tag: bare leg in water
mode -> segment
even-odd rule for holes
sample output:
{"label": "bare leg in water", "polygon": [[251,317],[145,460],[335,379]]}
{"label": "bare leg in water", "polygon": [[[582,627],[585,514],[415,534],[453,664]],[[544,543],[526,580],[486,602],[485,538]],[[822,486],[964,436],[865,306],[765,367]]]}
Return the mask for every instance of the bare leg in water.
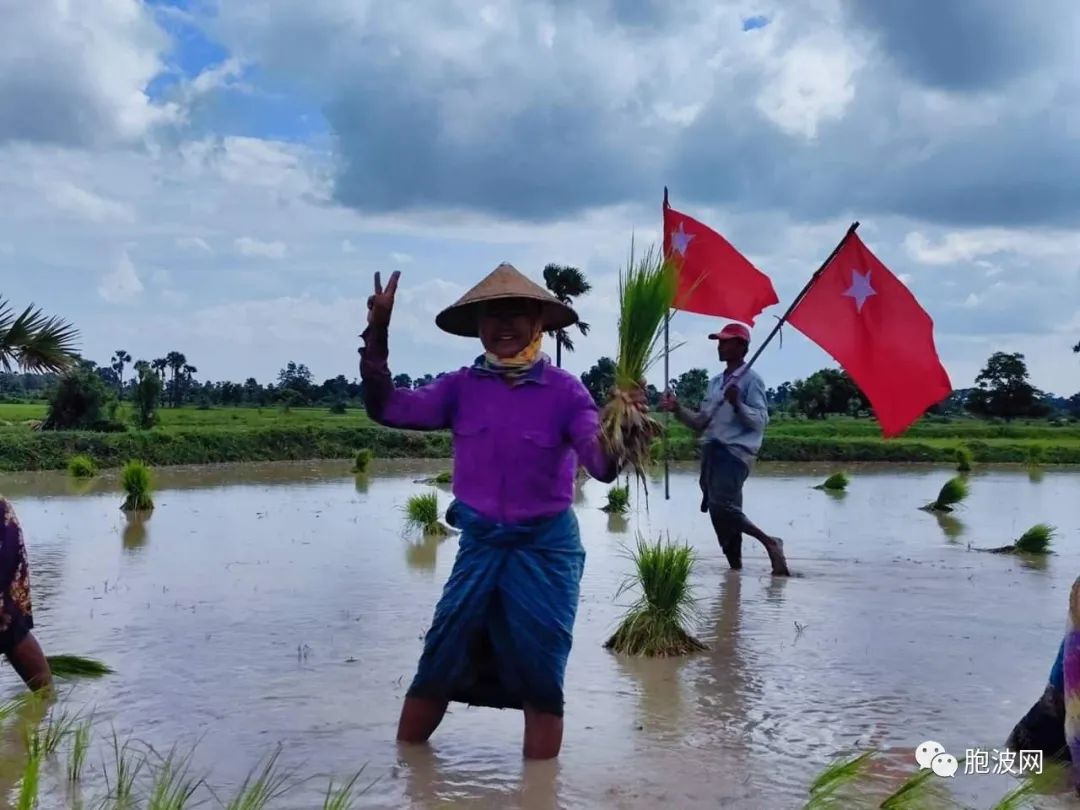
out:
{"label": "bare leg in water", "polygon": [[43,651],[33,634],[29,632],[25,638],[6,654],[7,659],[17,673],[32,691],[48,690],[52,685],[52,676],[50,667]]}
{"label": "bare leg in water", "polygon": [[[419,744],[427,742],[442,721],[448,706],[448,702],[415,697],[406,697],[400,716],[397,737],[398,743]],[[535,710],[527,705],[524,710],[525,727],[523,746],[523,754],[526,759],[553,759],[560,754],[563,732],[563,717]]]}

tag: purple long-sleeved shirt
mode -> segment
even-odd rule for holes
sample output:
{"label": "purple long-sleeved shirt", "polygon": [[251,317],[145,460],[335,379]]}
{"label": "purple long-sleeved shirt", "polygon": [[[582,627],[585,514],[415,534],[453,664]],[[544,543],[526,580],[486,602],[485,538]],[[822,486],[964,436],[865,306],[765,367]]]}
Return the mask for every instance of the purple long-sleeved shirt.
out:
{"label": "purple long-sleeved shirt", "polygon": [[579,462],[592,477],[604,482],[613,482],[618,474],[617,465],[609,459],[600,442],[599,410],[581,380],[545,361],[536,365],[526,380],[515,386],[477,368],[463,368],[417,390],[394,388],[389,367],[386,329],[366,329],[360,367],[367,413],[380,425],[413,430],[451,429],[453,433],[453,496],[486,517],[497,522],[514,523],[553,516],[572,506],[576,469]]}

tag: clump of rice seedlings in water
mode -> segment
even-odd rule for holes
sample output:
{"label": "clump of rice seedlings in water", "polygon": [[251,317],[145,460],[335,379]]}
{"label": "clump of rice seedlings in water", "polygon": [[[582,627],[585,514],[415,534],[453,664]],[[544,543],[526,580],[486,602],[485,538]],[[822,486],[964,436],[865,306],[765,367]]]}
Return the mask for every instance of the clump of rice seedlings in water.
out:
{"label": "clump of rice seedlings in water", "polygon": [[970,472],[973,468],[974,457],[972,451],[967,447],[962,445],[955,448],[955,459],[957,466],[957,471],[964,473]]}
{"label": "clump of rice seedlings in water", "polygon": [[133,460],[128,462],[124,467],[121,474],[121,485],[127,496],[122,507],[123,511],[134,512],[152,511],[154,506],[151,495],[152,491],[152,480],[150,470],[145,464],[140,461]]}
{"label": "clump of rice seedlings in water", "polygon": [[366,474],[374,457],[373,451],[367,448],[358,451],[356,455],[352,472],[356,474]]}
{"label": "clump of rice seedlings in water", "polygon": [[76,678],[80,677],[95,678],[113,673],[112,669],[104,663],[96,659],[80,656],[63,654],[65,655],[46,656],[47,661],[54,676],[58,678]]}
{"label": "clump of rice seedlings in water", "polygon": [[833,492],[842,492],[846,490],[850,482],[849,476],[843,472],[838,472],[831,475],[821,484],[814,488]]}
{"label": "clump of rice seedlings in water", "polygon": [[836,794],[848,787],[864,775],[867,766],[874,752],[869,751],[847,759],[837,761],[831,764],[816,777],[809,789],[809,799],[805,810],[824,810],[824,808],[837,808],[850,806],[850,801],[840,801]]}
{"label": "clump of rice seedlings in water", "polygon": [[649,414],[639,411],[632,402],[632,396],[648,370],[660,357],[657,345],[665,322],[674,303],[678,288],[678,268],[651,249],[636,263],[632,248],[628,268],[620,276],[620,313],[618,326],[619,346],[616,367],[614,396],[601,411],[602,435],[607,451],[624,466],[632,467],[647,493],[646,471],[652,456],[651,446],[663,431],[661,424]]}
{"label": "clump of rice seedlings in water", "polygon": [[1050,546],[1057,532],[1056,528],[1044,523],[1040,523],[1031,527],[1012,544],[1005,546],[989,549],[978,549],[999,554],[1020,554],[1045,555],[1050,553]]}
{"label": "clump of rice seedlings in water", "polygon": [[95,477],[98,473],[98,468],[93,459],[86,455],[81,454],[72,457],[68,463],[68,472],[72,477],[84,479]]}
{"label": "clump of rice seedlings in water", "polygon": [[67,773],[69,782],[75,783],[80,781],[89,750],[93,723],[92,718],[88,718],[73,729],[70,736],[71,742],[68,760]]}
{"label": "clump of rice seedlings in water", "polygon": [[226,806],[226,810],[263,810],[270,802],[286,793],[291,787],[292,777],[291,773],[280,770],[277,763],[282,748],[279,745],[260,770],[257,768],[248,774],[235,797]]}
{"label": "clump of rice seedlings in water", "polygon": [[420,532],[426,536],[444,536],[449,533],[448,528],[439,520],[439,509],[437,492],[430,492],[411,496],[405,505],[406,521],[407,527],[412,531]]}
{"label": "clump of rice seedlings in water", "polygon": [[607,503],[602,507],[602,511],[612,515],[624,516],[629,509],[630,501],[630,495],[629,484],[622,486],[616,485],[611,487],[607,494]]}
{"label": "clump of rice seedlings in water", "polygon": [[954,477],[944,484],[936,500],[922,508],[927,511],[942,512],[950,512],[964,500],[968,497],[970,490],[967,480],[961,477]]}
{"label": "clump of rice seedlings in water", "polygon": [[658,542],[652,545],[639,536],[636,553],[632,557],[636,571],[619,590],[619,594],[635,585],[640,591],[640,597],[631,607],[614,635],[606,642],[605,647],[615,652],[632,655],[659,656],[683,655],[707,648],[683,628],[692,617],[695,603],[690,586],[690,578],[695,558],[689,546]]}
{"label": "clump of rice seedlings in water", "polygon": [[1042,463],[1043,457],[1043,448],[1037,445],[1031,445],[1026,452],[1026,464],[1030,467],[1037,467]]}

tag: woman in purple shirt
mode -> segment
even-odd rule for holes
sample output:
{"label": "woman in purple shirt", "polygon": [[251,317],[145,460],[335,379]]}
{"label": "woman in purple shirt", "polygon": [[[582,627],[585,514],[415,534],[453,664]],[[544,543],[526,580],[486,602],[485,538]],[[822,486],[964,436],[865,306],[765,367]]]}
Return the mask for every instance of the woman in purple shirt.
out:
{"label": "woman in purple shirt", "polygon": [[[614,482],[620,465],[608,456],[601,441],[598,408],[580,379],[551,365],[540,349],[543,333],[575,324],[577,313],[505,263],[435,319],[440,329],[454,335],[479,338],[485,352],[472,364],[417,390],[394,388],[388,365],[387,335],[399,276],[395,271],[384,290],[376,273],[360,367],[366,408],[373,420],[390,427],[418,430],[452,430],[454,447],[453,476],[454,500],[446,519],[461,532],[457,558],[425,639],[424,651],[400,715],[398,741],[424,743],[441,722],[449,702],[523,710],[525,722],[523,753],[526,758],[547,759],[559,755],[563,731],[563,677],[570,648],[585,554],[572,508],[575,474],[579,464],[599,481]],[[636,404],[646,407],[642,390]]]}

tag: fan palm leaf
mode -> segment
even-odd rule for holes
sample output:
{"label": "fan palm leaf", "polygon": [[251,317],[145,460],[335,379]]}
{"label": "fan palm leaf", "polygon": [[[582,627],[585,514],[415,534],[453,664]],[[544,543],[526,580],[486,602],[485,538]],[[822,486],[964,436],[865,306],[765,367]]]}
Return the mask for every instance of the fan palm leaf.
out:
{"label": "fan palm leaf", "polygon": [[5,299],[0,298],[0,365],[9,373],[15,365],[27,372],[61,372],[76,364],[79,331],[70,323],[58,317],[45,315],[31,304],[18,316]]}

